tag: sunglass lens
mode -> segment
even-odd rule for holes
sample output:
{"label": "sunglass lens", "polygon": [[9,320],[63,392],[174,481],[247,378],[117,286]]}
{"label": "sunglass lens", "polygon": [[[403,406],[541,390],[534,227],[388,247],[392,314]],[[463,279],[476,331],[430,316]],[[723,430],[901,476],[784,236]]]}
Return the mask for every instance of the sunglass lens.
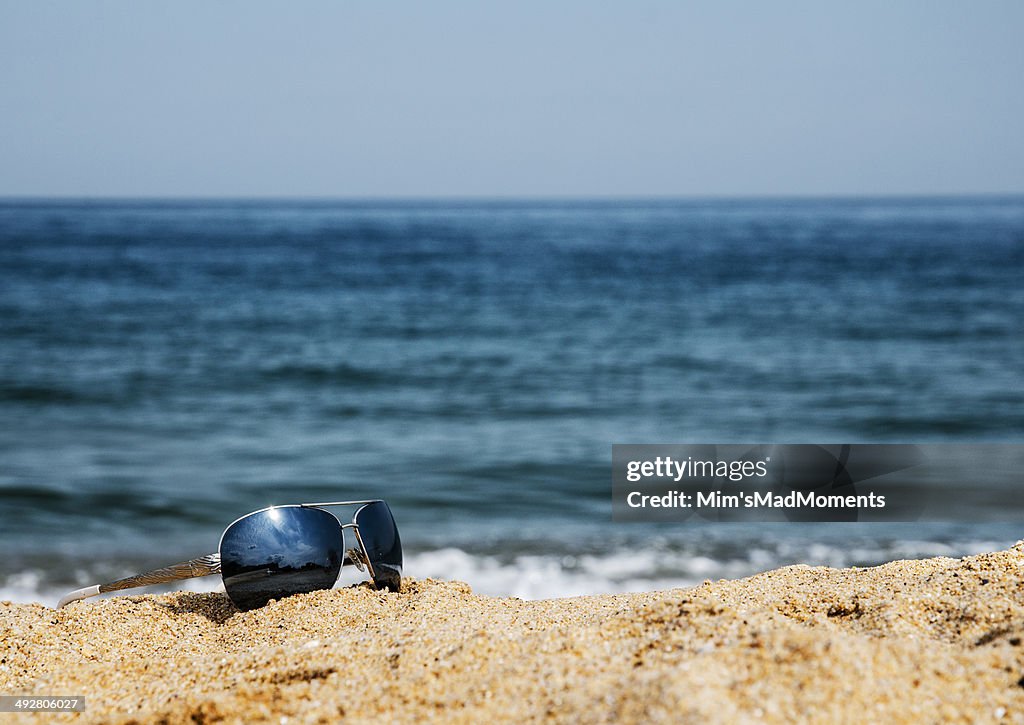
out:
{"label": "sunglass lens", "polygon": [[383,502],[376,502],[362,506],[355,515],[354,521],[357,526],[360,537],[374,574],[374,580],[378,588],[383,587],[396,592],[400,588],[403,558],[400,537],[389,507]]}
{"label": "sunglass lens", "polygon": [[286,506],[267,509],[249,515],[233,523],[222,536],[220,545],[221,571],[227,595],[241,611],[263,606],[270,600],[301,593],[331,588],[336,581],[342,565],[345,548],[341,526],[335,515],[321,509]]}

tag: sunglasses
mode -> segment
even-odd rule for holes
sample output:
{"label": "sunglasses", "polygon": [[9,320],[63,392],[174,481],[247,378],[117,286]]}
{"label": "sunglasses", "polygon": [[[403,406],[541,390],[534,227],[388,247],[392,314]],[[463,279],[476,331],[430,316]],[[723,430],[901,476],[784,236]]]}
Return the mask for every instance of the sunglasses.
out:
{"label": "sunglasses", "polygon": [[[58,609],[71,602],[108,592],[221,573],[226,594],[239,610],[248,610],[263,606],[271,600],[297,594],[333,588],[344,564],[353,564],[361,571],[367,571],[376,587],[396,591],[400,588],[403,557],[399,533],[388,505],[382,499],[273,506],[242,516],[227,527],[220,539],[219,552],[112,582],[78,589],[64,596],[58,604]],[[325,507],[358,506],[351,523],[344,524]],[[344,529],[352,529],[357,547],[346,549]]]}

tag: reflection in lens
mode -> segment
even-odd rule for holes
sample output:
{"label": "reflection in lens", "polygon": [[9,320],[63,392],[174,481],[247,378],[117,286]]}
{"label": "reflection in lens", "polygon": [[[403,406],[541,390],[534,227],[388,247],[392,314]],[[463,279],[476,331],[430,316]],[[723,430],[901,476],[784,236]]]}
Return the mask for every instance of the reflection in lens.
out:
{"label": "reflection in lens", "polygon": [[357,511],[354,520],[374,574],[374,581],[378,588],[384,587],[393,591],[398,591],[400,587],[403,561],[400,537],[392,515],[386,503],[381,501],[365,505]]}
{"label": "reflection in lens", "polygon": [[340,523],[334,515],[321,509],[292,506],[275,507],[251,514],[235,522],[225,532],[220,542],[221,570],[226,592],[234,604],[242,611],[265,605],[271,599],[277,599],[295,594],[331,588],[338,578],[345,548]]}

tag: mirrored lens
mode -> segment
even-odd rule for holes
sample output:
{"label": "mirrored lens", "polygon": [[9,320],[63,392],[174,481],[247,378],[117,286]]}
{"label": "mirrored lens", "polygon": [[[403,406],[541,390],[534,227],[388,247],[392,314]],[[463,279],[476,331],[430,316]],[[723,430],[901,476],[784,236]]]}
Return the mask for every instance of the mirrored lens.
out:
{"label": "mirrored lens", "polygon": [[400,537],[389,507],[383,502],[376,502],[360,507],[354,518],[362,543],[374,573],[374,581],[378,588],[384,587],[395,592],[400,588],[403,558]]}
{"label": "mirrored lens", "polygon": [[301,593],[331,588],[338,578],[345,549],[341,525],[334,515],[321,509],[284,506],[253,513],[233,523],[222,536],[220,545],[221,567],[226,593],[241,611],[265,605],[270,600]]}

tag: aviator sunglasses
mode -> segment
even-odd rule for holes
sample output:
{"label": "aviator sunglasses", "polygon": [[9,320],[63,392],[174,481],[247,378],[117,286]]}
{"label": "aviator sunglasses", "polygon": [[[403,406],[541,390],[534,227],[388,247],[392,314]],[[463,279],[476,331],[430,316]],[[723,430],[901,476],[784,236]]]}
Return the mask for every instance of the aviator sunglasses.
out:
{"label": "aviator sunglasses", "polygon": [[[332,588],[344,564],[353,563],[360,571],[367,571],[376,587],[399,591],[403,560],[399,533],[388,505],[382,499],[273,506],[247,514],[231,523],[220,537],[219,552],[115,581],[78,589],[64,596],[58,604],[58,609],[71,602],[108,592],[221,573],[226,594],[237,608],[243,611],[263,606],[271,600],[297,594]],[[358,506],[351,523],[344,524],[325,507]],[[344,529],[352,529],[357,546],[346,550]]]}

